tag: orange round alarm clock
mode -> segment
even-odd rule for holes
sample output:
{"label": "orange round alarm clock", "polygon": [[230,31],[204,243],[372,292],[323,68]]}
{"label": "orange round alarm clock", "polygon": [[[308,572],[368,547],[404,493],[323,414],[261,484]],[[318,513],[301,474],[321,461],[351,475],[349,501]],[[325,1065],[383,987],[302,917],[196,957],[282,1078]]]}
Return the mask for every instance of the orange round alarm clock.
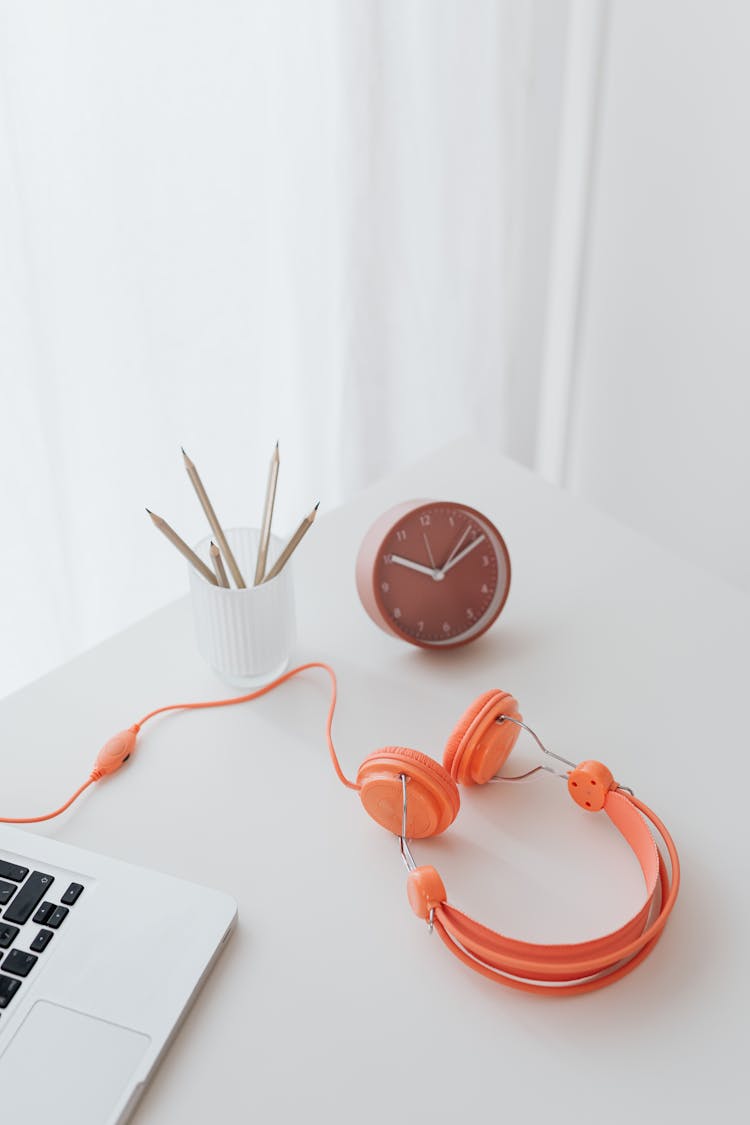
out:
{"label": "orange round alarm clock", "polygon": [[362,604],[373,621],[388,633],[425,648],[449,648],[469,642],[484,633],[497,618],[507,600],[510,584],[510,558],[503,537],[491,521],[472,507],[450,501],[416,500],[403,502],[383,513],[370,527],[363,540],[356,562],[356,584]]}

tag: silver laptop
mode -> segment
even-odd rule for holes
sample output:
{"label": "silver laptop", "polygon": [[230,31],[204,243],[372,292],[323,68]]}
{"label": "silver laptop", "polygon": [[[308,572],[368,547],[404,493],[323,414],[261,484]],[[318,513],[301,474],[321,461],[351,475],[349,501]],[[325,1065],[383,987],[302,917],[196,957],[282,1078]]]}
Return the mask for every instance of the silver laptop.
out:
{"label": "silver laptop", "polygon": [[0,825],[0,1103],[3,1120],[23,1121],[25,1125],[113,1125],[127,1120],[154,1069],[231,932],[237,915],[236,903],[228,895]]}

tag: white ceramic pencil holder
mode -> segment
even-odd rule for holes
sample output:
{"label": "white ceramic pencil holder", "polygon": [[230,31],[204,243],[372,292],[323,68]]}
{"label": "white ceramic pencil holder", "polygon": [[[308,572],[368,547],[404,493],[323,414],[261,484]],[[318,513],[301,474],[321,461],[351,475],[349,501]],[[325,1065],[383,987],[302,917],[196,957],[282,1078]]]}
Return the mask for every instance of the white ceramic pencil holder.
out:
{"label": "white ceramic pencil holder", "polygon": [[[258,529],[238,528],[226,530],[225,535],[246,585],[244,589],[235,589],[229,566],[223,559],[231,588],[212,585],[190,565],[189,572],[191,598],[198,649],[202,656],[227,684],[248,691],[265,685],[286,670],[295,638],[295,619],[292,571],[293,561],[289,560],[277,576],[257,586],[253,586],[260,533]],[[272,535],[269,542],[266,571],[270,570],[284,545],[283,541]],[[194,546],[195,552],[210,566],[210,536]]]}

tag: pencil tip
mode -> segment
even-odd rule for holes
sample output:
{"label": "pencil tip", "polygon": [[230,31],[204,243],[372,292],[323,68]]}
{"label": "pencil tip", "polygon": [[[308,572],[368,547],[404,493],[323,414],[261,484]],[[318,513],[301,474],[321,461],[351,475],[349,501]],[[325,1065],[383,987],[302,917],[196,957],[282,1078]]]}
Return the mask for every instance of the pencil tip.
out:
{"label": "pencil tip", "polygon": [[147,506],[145,509],[148,514],[151,515],[153,514],[149,508],[148,510]]}
{"label": "pencil tip", "polygon": [[320,503],[320,501],[318,501],[314,506],[314,511],[317,511],[319,507]]}

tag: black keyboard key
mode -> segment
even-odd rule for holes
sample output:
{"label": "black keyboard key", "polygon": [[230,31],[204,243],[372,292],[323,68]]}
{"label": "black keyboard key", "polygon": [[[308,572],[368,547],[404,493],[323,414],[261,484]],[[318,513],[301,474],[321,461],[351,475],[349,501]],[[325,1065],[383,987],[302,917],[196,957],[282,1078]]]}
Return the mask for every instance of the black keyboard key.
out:
{"label": "black keyboard key", "polygon": [[0,923],[0,948],[8,948],[15,939],[19,932],[19,928],[1,923]]}
{"label": "black keyboard key", "polygon": [[21,981],[17,979],[0,974],[0,1009],[4,1009],[10,1002],[15,994],[21,986]]}
{"label": "black keyboard key", "polygon": [[38,871],[34,871],[23,886],[18,891],[10,906],[6,910],[4,916],[5,921],[22,925],[26,923],[31,915],[54,881],[54,877]]}
{"label": "black keyboard key", "polygon": [[26,977],[38,960],[36,956],[18,949],[13,949],[5,958],[2,964],[3,970],[14,974],[21,977]]}
{"label": "black keyboard key", "polygon": [[45,924],[54,929],[57,929],[65,919],[69,912],[68,908],[63,906],[58,906],[47,920]]}
{"label": "black keyboard key", "polygon": [[29,869],[24,867],[13,864],[0,859],[0,878],[9,879],[18,882],[22,882],[29,873]]}
{"label": "black keyboard key", "polygon": [[47,946],[55,934],[50,930],[41,929],[30,946],[31,950],[36,953],[42,952]]}
{"label": "black keyboard key", "polygon": [[0,906],[7,904],[12,896],[18,888],[14,883],[0,881]]}
{"label": "black keyboard key", "polygon": [[83,890],[83,885],[73,882],[72,882],[61,897],[61,902],[68,906],[73,905],[77,900]]}
{"label": "black keyboard key", "polygon": [[49,918],[55,910],[55,904],[49,901],[43,901],[33,918],[34,922],[41,925],[46,924]]}

